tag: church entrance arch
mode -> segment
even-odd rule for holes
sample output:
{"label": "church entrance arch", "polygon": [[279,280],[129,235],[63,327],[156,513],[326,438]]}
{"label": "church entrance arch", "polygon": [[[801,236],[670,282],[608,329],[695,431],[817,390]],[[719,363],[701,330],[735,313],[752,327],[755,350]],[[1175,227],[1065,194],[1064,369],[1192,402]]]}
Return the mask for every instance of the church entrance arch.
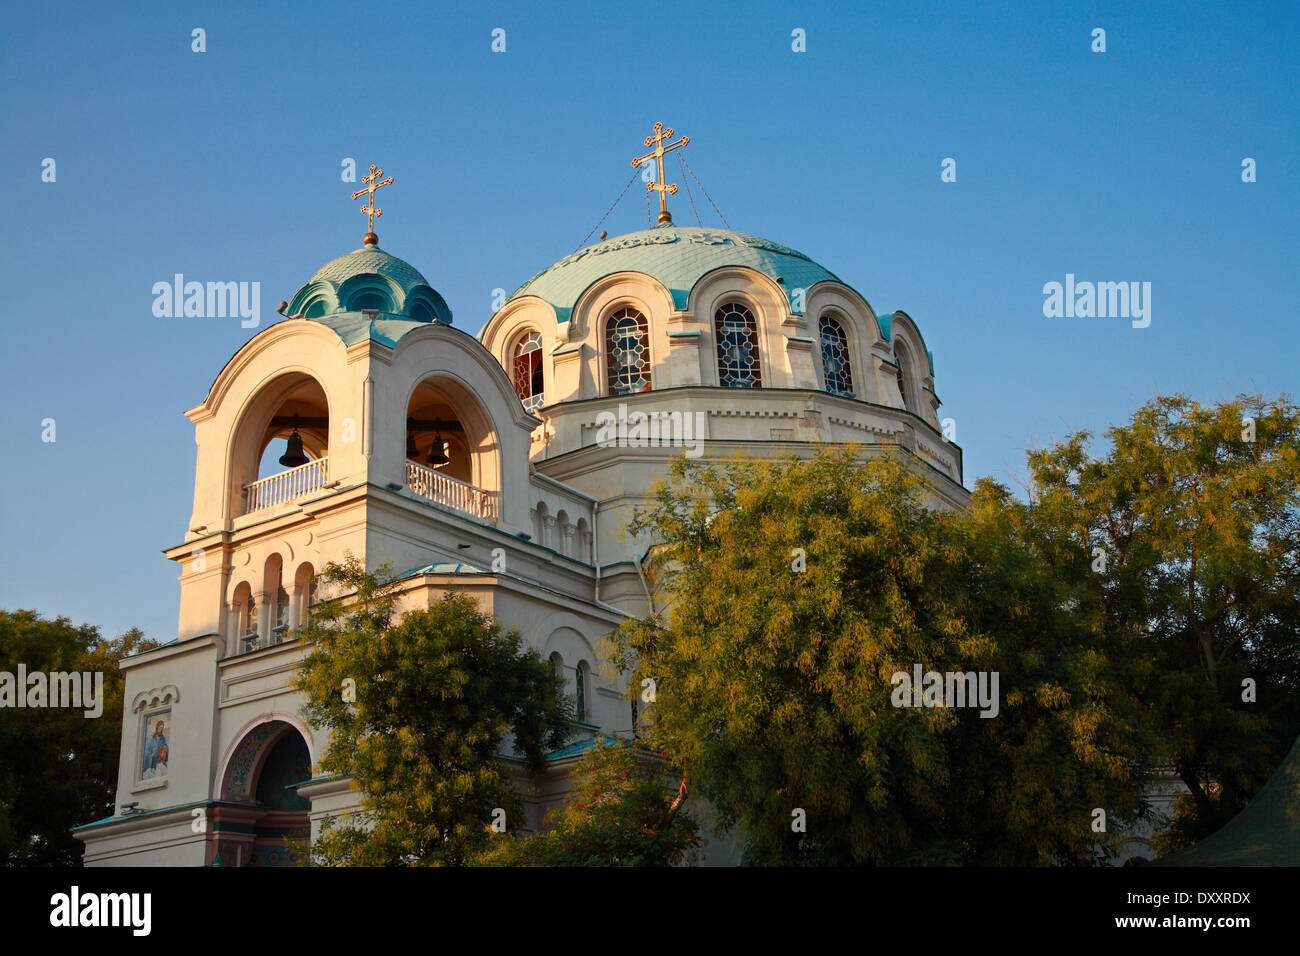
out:
{"label": "church entrance arch", "polygon": [[209,864],[227,866],[277,867],[298,865],[297,852],[307,848],[310,835],[310,801],[298,795],[295,786],[311,778],[311,754],[300,730],[285,720],[272,719],[247,730],[227,762],[219,793],[220,802],[214,809],[209,846]]}

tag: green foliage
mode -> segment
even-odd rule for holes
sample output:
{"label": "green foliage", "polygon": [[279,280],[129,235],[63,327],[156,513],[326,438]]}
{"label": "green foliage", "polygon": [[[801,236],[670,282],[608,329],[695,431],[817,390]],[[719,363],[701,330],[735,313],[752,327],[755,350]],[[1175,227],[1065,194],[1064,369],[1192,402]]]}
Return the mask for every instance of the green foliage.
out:
{"label": "green foliage", "polygon": [[680,863],[689,850],[699,845],[698,826],[685,810],[674,806],[674,791],[667,784],[672,778],[662,758],[631,742],[607,740],[585,753],[575,769],[576,788],[562,812],[549,815],[548,829],[521,837],[501,836],[477,862],[482,865],[599,866],[666,866]]}
{"label": "green foliage", "polygon": [[97,628],[86,625],[75,628],[67,618],[46,619],[31,610],[0,611],[0,670],[16,675],[20,662],[30,672],[102,672],[104,708],[100,717],[87,719],[83,708],[0,709],[0,863],[22,866],[80,866],[84,845],[69,833],[71,828],[113,815],[121,737],[124,681],[118,669],[118,660],[158,645],[134,628],[114,640],[103,640]]}
{"label": "green foliage", "polygon": [[[561,682],[533,650],[524,648],[516,631],[505,632],[466,595],[450,594],[432,606],[397,615],[399,584],[387,579],[388,569],[371,574],[353,557],[344,564],[328,564],[321,577],[338,595],[315,605],[300,636],[314,645],[294,682],[307,698],[303,714],[311,723],[331,729],[330,742],[319,770],[326,774],[350,775],[364,793],[361,811],[354,818],[330,820],[312,850],[313,860],[324,865],[461,865],[488,844],[494,809],[504,809],[508,823],[523,817],[503,752],[509,738],[526,771],[540,772],[547,752],[564,746],[569,732]],[[345,699],[346,687],[355,687],[355,703]]]}
{"label": "green foliage", "polygon": [[[1162,741],[1160,762],[1173,767],[1192,794],[1164,843],[1173,848],[1204,836],[1240,810],[1280,763],[1300,730],[1300,597],[1300,410],[1285,396],[1273,402],[1245,396],[1207,408],[1181,395],[1156,398],[1137,411],[1129,424],[1108,431],[1111,447],[1103,457],[1090,457],[1086,431],[1030,456],[1032,540],[1061,576],[1081,581],[1080,598],[1111,632],[1142,635],[1133,687]],[[1095,547],[1108,557],[1104,573],[1091,571]],[[1243,701],[1244,679],[1256,682],[1256,701]]]}
{"label": "green foliage", "polygon": [[[1068,589],[1032,561],[1001,496],[986,489],[968,513],[928,508],[924,482],[911,467],[891,458],[861,462],[849,448],[805,460],[741,461],[727,468],[679,458],[652,506],[631,525],[661,543],[650,565],[652,578],[672,602],[653,618],[627,623],[615,636],[622,668],[657,682],[657,702],[645,709],[653,741],[683,768],[694,790],[711,800],[723,825],[741,824],[748,862],[787,864],[1019,864],[1092,861],[1110,836],[1091,832],[1091,810],[1103,806],[1113,822],[1136,816],[1142,805],[1130,757],[1144,746],[1133,723],[1134,710],[1108,662],[1117,649],[1095,617],[1070,610]],[[1002,701],[996,719],[981,718],[977,709],[901,708],[891,704],[892,676],[920,663],[925,671],[999,671]],[[806,833],[791,825],[796,810],[806,812]],[[799,572],[797,549],[804,549],[807,567]]]}
{"label": "green foliage", "polygon": [[[1154,399],[1108,435],[1112,448],[1094,459],[1085,432],[1031,455],[1028,503],[992,480],[980,480],[965,511],[939,511],[913,467],[900,460],[858,461],[852,449],[803,461],[740,461],[727,468],[682,459],[631,528],[658,542],[649,569],[668,601],[649,619],[627,623],[614,637],[622,669],[657,681],[658,702],[645,710],[653,737],[729,824],[741,824],[749,861],[767,863],[1088,863],[1113,850],[1118,828],[1148,812],[1141,787],[1153,771],[1172,766],[1193,794],[1160,846],[1178,846],[1208,833],[1243,805],[1276,768],[1300,728],[1300,589],[1300,412],[1289,401],[1240,398],[1210,408],[1176,395]],[[920,663],[926,671],[997,671],[1002,699],[998,717],[984,720],[975,709],[909,709],[890,706],[891,675]],[[1107,811],[1108,834],[1091,832],[1092,809]],[[790,826],[797,809],[807,813],[807,833]],[[1244,679],[1254,680],[1257,700],[1243,700]]]}

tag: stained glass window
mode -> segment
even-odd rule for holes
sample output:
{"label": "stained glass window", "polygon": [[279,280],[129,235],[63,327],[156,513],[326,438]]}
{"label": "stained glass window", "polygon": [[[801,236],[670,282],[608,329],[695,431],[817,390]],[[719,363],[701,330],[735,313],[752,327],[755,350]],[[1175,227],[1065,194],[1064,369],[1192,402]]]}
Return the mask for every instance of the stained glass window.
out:
{"label": "stained glass window", "polygon": [[756,388],[762,386],[756,324],[753,314],[744,306],[738,303],[728,303],[716,311],[714,322],[720,384],[725,387]]}
{"label": "stained glass window", "polygon": [[648,327],[645,317],[633,308],[625,308],[610,316],[606,328],[606,342],[608,369],[609,394],[624,394],[646,390],[651,387]]}
{"label": "stained glass window", "polygon": [[834,394],[853,397],[853,389],[849,348],[847,336],[839,322],[829,315],[823,315],[819,321],[822,360],[826,390]]}
{"label": "stained glass window", "polygon": [[514,350],[514,384],[518,395],[527,411],[534,412],[541,408],[543,404],[544,384],[542,362],[542,339],[538,332],[530,331],[519,340]]}

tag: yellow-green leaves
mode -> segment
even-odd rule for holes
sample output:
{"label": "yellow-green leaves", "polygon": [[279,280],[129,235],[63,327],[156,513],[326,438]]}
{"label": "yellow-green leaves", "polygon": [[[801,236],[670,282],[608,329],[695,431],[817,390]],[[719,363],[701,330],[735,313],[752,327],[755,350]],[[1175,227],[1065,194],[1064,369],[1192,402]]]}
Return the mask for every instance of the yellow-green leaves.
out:
{"label": "yellow-green leaves", "polygon": [[[505,760],[508,738],[527,769],[540,770],[547,752],[563,746],[567,738],[566,709],[557,678],[535,652],[524,649],[517,632],[504,632],[470,597],[453,593],[429,607],[398,617],[394,612],[398,584],[353,562],[326,567],[324,579],[340,586],[341,597],[315,605],[302,637],[314,644],[295,682],[308,698],[303,712],[310,722],[332,730],[321,771],[349,775],[365,794],[359,819],[333,822],[313,847],[313,860],[334,865],[459,865],[484,849],[497,833],[492,824],[504,818],[507,827],[523,824],[523,813]],[[355,688],[354,701],[345,700],[338,688],[349,679]]]}

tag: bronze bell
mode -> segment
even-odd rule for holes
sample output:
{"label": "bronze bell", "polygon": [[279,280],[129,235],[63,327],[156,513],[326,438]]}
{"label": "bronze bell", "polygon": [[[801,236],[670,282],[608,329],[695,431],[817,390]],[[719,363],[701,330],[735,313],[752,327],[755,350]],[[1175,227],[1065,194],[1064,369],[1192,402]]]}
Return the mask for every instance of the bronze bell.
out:
{"label": "bronze bell", "polygon": [[450,460],[445,452],[444,442],[439,433],[435,433],[427,461],[427,464],[432,467],[446,464]]}
{"label": "bronze bell", "polygon": [[306,464],[309,460],[304,452],[302,439],[297,428],[298,417],[295,413],[293,431],[287,440],[285,454],[279,458],[279,464],[291,468]]}

